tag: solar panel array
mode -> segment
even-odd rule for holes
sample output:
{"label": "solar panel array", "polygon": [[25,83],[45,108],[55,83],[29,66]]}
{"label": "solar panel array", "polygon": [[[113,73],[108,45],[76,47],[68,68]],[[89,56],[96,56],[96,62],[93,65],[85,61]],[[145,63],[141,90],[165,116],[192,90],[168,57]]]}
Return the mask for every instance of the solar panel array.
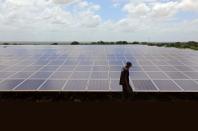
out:
{"label": "solar panel array", "polygon": [[122,91],[122,88],[119,84],[120,70],[127,60],[133,62],[133,67],[130,72],[130,80],[133,90],[137,92],[198,92],[198,52],[196,51],[179,49],[173,48],[153,47],[138,45],[109,45],[105,46],[95,45],[85,45],[73,46],[69,45],[63,46],[35,45],[37,46],[29,45],[20,45],[16,46],[0,46],[0,91],[78,91],[87,92],[91,91],[98,92],[96,91],[113,92]]}

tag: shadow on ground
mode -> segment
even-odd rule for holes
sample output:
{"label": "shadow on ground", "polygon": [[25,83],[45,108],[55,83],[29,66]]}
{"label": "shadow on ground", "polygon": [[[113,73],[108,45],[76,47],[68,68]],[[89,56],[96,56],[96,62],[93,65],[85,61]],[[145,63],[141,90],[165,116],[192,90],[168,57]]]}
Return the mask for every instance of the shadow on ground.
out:
{"label": "shadow on ground", "polygon": [[89,92],[85,93],[79,92],[1,92],[0,95],[0,102],[36,102],[40,103],[45,102],[75,102],[79,103],[84,102],[118,102],[129,101],[127,102],[136,101],[158,101],[156,102],[163,101],[167,102],[182,101],[198,101],[198,93],[134,93],[130,95],[130,96],[126,98],[123,94],[124,93],[113,93],[109,92],[107,93],[101,92],[95,93]]}

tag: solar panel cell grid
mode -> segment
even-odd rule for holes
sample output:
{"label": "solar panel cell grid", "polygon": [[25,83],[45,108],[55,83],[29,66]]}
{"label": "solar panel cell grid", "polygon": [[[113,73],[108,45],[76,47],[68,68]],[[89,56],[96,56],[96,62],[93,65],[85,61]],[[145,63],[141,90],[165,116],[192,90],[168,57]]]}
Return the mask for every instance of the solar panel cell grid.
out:
{"label": "solar panel cell grid", "polygon": [[157,67],[153,66],[142,66],[143,70],[146,71],[159,71],[159,69]]}
{"label": "solar panel cell grid", "polygon": [[149,80],[150,78],[145,74],[147,73],[141,72],[131,72],[130,74],[130,78],[133,80]]}
{"label": "solar panel cell grid", "polygon": [[184,91],[198,91],[198,84],[195,82],[191,80],[175,80],[175,81],[180,87],[184,89]]}
{"label": "solar panel cell grid", "polygon": [[90,72],[73,72],[70,78],[71,79],[88,79],[90,74]]}
{"label": "solar panel cell grid", "polygon": [[11,76],[11,78],[16,79],[26,79],[27,78],[35,72],[17,72],[17,73]]}
{"label": "solar panel cell grid", "polygon": [[122,88],[120,84],[119,86],[119,80],[111,80],[110,85],[110,86],[111,91],[118,91],[118,92],[122,91]]}
{"label": "solar panel cell grid", "polygon": [[64,90],[69,91],[85,91],[87,84],[87,80],[69,80],[64,88]]}
{"label": "solar panel cell grid", "polygon": [[118,72],[110,72],[109,75],[110,75],[110,79],[117,80],[121,79],[120,78],[120,74],[122,73]]}
{"label": "solar panel cell grid", "polygon": [[172,66],[159,66],[159,68],[163,71],[178,71]]}
{"label": "solar panel cell grid", "polygon": [[[31,46],[24,45],[22,46],[10,46],[6,48],[0,47],[0,89],[9,91],[13,89],[19,90],[35,90],[39,89],[47,91],[48,90],[63,91],[74,91],[78,90],[83,91],[120,91],[122,90],[119,83],[120,72],[126,61],[130,61],[134,64],[130,72],[130,78],[133,82],[131,87],[136,91],[163,91],[194,91],[198,92],[197,88],[198,80],[198,54],[196,51],[171,48],[164,48],[134,45],[128,45],[88,46],[51,46],[45,45]],[[20,82],[24,80],[26,82]]]}
{"label": "solar panel cell grid", "polygon": [[7,80],[0,82],[0,90],[11,90],[23,81],[24,80]]}
{"label": "solar panel cell grid", "polygon": [[95,91],[99,90],[100,92],[100,90],[105,91],[109,91],[109,85],[108,80],[91,80],[89,81],[88,90]]}
{"label": "solar panel cell grid", "polygon": [[53,72],[38,72],[34,74],[29,78],[34,79],[45,79],[49,77],[52,73]]}
{"label": "solar panel cell grid", "polygon": [[169,79],[164,73],[160,72],[147,72],[147,73],[150,77],[152,79],[158,79],[162,80],[165,79]]}
{"label": "solar panel cell grid", "polygon": [[175,91],[175,92],[179,91],[179,92],[183,90],[177,86],[173,81],[169,80],[154,80],[154,82],[161,92],[162,91]]}
{"label": "solar panel cell grid", "polygon": [[92,67],[93,66],[77,66],[75,69],[75,71],[91,71]]}
{"label": "solar panel cell grid", "polygon": [[91,79],[108,79],[108,72],[93,72],[91,75]]}
{"label": "solar panel cell grid", "polygon": [[156,87],[154,85],[150,80],[133,80],[134,89],[140,91],[158,91]]}
{"label": "solar panel cell grid", "polygon": [[180,72],[164,72],[172,79],[189,79],[189,78]]}
{"label": "solar panel cell grid", "polygon": [[60,66],[51,66],[47,65],[47,66],[42,67],[40,71],[46,71],[46,72],[50,71],[54,71]]}
{"label": "solar panel cell grid", "polygon": [[39,87],[45,80],[34,80],[28,79],[30,80],[27,80],[18,86],[17,87],[15,90],[28,91],[28,90],[33,91],[37,90]]}
{"label": "solar panel cell grid", "polygon": [[73,71],[75,67],[76,66],[66,66],[64,65],[60,67],[57,71],[63,72],[62,71],[64,72],[71,71]]}
{"label": "solar panel cell grid", "polygon": [[69,78],[72,72],[56,72],[52,74],[49,79],[60,79],[64,80]]}
{"label": "solar panel cell grid", "polygon": [[16,73],[17,72],[0,72],[0,78],[4,78],[3,79],[8,77]]}
{"label": "solar panel cell grid", "polygon": [[185,72],[183,73],[192,79],[198,79],[198,72]]}
{"label": "solar panel cell grid", "polygon": [[66,82],[66,80],[49,80],[47,81],[41,86],[39,90],[60,90],[58,91],[62,90],[63,87]]}

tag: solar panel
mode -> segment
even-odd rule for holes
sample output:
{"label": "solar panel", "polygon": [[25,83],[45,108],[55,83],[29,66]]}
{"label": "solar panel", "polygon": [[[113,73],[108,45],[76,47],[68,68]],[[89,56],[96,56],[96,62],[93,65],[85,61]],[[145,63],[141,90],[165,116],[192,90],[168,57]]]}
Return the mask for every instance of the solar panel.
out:
{"label": "solar panel", "polygon": [[186,66],[175,66],[176,69],[180,71],[194,71],[192,69]]}
{"label": "solar panel", "polygon": [[23,81],[24,80],[6,80],[0,83],[0,90],[11,90]]}
{"label": "solar panel", "polygon": [[105,60],[101,60],[99,61],[95,61],[94,64],[97,65],[107,65],[109,63]]}
{"label": "solar panel", "polygon": [[68,79],[69,78],[72,72],[56,72],[52,74],[49,79],[63,79],[61,80]]}
{"label": "solar panel", "polygon": [[92,72],[91,77],[91,79],[108,79],[108,72]]}
{"label": "solar panel", "polygon": [[108,71],[108,69],[109,71],[108,66],[94,66],[93,69],[93,71],[97,71],[95,72],[100,71]]}
{"label": "solar panel", "polygon": [[184,91],[198,91],[198,84],[195,82],[191,80],[175,80],[175,81],[180,87],[184,89]]}
{"label": "solar panel", "polygon": [[39,87],[45,80],[34,80],[28,79],[30,80],[27,80],[20,85],[18,86],[17,87],[15,90],[28,91],[29,90],[34,91],[38,89]]}
{"label": "solar panel", "polygon": [[26,66],[28,67],[24,68],[23,72],[24,70],[24,72],[27,71],[37,71],[43,67],[41,66]]}
{"label": "solar panel", "polygon": [[38,72],[36,73],[29,78],[33,79],[44,79],[49,77],[52,73],[53,72]]}
{"label": "solar panel", "polygon": [[132,71],[142,71],[142,68],[139,66],[133,66],[131,70]]}
{"label": "solar panel", "polygon": [[167,92],[172,91],[178,92],[176,91],[182,91],[181,88],[178,87],[173,81],[169,80],[154,80],[154,82],[161,92],[162,91],[169,91]]}
{"label": "solar panel", "polygon": [[63,71],[64,72],[69,71],[73,71],[75,67],[76,66],[64,66],[66,65],[62,66],[57,70],[61,72]]}
{"label": "solar panel", "polygon": [[160,72],[147,72],[147,73],[151,79],[157,80],[158,78],[160,80],[169,79],[164,73]]}
{"label": "solar panel", "polygon": [[121,72],[110,72],[110,78],[113,80],[119,80],[120,78]]}
{"label": "solar panel", "polygon": [[91,71],[91,68],[93,67],[89,66],[77,66],[75,69],[75,71]]}
{"label": "solar panel", "polygon": [[64,90],[69,91],[85,91],[87,83],[87,80],[69,80],[66,85],[64,89]]}
{"label": "solar panel", "polygon": [[5,69],[5,71],[14,72],[20,71],[24,69],[26,67],[24,66],[12,66],[10,67]]}
{"label": "solar panel", "polygon": [[184,72],[184,74],[185,74],[191,78],[192,79],[198,79],[198,72]]}
{"label": "solar panel", "polygon": [[42,72],[47,71],[54,71],[60,66],[51,66],[47,65],[49,66],[45,66],[40,70],[41,72],[44,71]]}
{"label": "solar panel", "polygon": [[120,84],[119,86],[119,80],[111,80],[110,85],[110,86],[111,91],[118,91],[118,92],[122,91],[122,88]]}
{"label": "solar panel", "polygon": [[110,71],[121,71],[122,67],[123,66],[110,66]]}
{"label": "solar panel", "polygon": [[40,88],[39,90],[60,90],[58,91],[62,90],[63,87],[66,82],[66,80],[47,80]]}
{"label": "solar panel", "polygon": [[172,66],[159,66],[159,68],[163,71],[178,71]]}
{"label": "solar panel", "polygon": [[157,91],[157,89],[154,85],[150,80],[133,80],[134,89],[138,91]]}
{"label": "solar panel", "polygon": [[6,67],[7,66],[0,65],[0,71],[4,70]]}
{"label": "solar panel", "polygon": [[71,74],[71,79],[88,79],[89,77],[90,72],[73,72],[72,76]]}
{"label": "solar panel", "polygon": [[49,60],[45,60],[43,61],[37,61],[32,64],[34,65],[47,65],[49,62]]}
{"label": "solar panel", "polygon": [[159,71],[159,69],[157,67],[153,66],[143,66],[141,67],[145,70],[143,71]]}
{"label": "solar panel", "polygon": [[18,72],[12,76],[11,77],[11,78],[16,79],[25,79],[34,73],[35,72]]}
{"label": "solar panel", "polygon": [[17,72],[0,72],[0,78],[2,78],[2,79],[12,75],[16,73]]}
{"label": "solar panel", "polygon": [[109,91],[109,85],[108,80],[91,80],[89,81],[88,90],[93,91],[101,91],[99,90],[105,91]]}
{"label": "solar panel", "polygon": [[132,81],[131,85],[134,91],[143,91],[154,92],[158,91],[165,92],[175,92],[187,91],[198,92],[198,52],[191,50],[187,50],[171,48],[165,48],[145,46],[135,45],[120,45],[92,46],[86,45],[74,46],[70,45],[60,46],[44,46],[40,45],[36,46],[24,45],[19,46],[9,46],[5,48],[0,47],[0,90],[2,91],[6,90],[9,91],[13,90],[18,91],[82,91],[122,91],[122,87],[119,85],[120,73],[126,61],[130,61],[134,64],[130,72],[130,80]]}
{"label": "solar panel", "polygon": [[170,78],[175,79],[187,79],[189,78],[180,72],[165,72]]}
{"label": "solar panel", "polygon": [[146,80],[150,79],[146,74],[145,72],[130,72],[130,78],[133,80]]}

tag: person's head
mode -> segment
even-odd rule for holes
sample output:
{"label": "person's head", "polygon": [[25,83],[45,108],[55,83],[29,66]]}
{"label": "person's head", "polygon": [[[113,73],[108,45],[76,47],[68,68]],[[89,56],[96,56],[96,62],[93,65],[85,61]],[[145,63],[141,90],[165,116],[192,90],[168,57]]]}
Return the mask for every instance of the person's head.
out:
{"label": "person's head", "polygon": [[127,62],[126,64],[126,68],[128,68],[128,69],[132,67],[132,63],[131,62]]}

